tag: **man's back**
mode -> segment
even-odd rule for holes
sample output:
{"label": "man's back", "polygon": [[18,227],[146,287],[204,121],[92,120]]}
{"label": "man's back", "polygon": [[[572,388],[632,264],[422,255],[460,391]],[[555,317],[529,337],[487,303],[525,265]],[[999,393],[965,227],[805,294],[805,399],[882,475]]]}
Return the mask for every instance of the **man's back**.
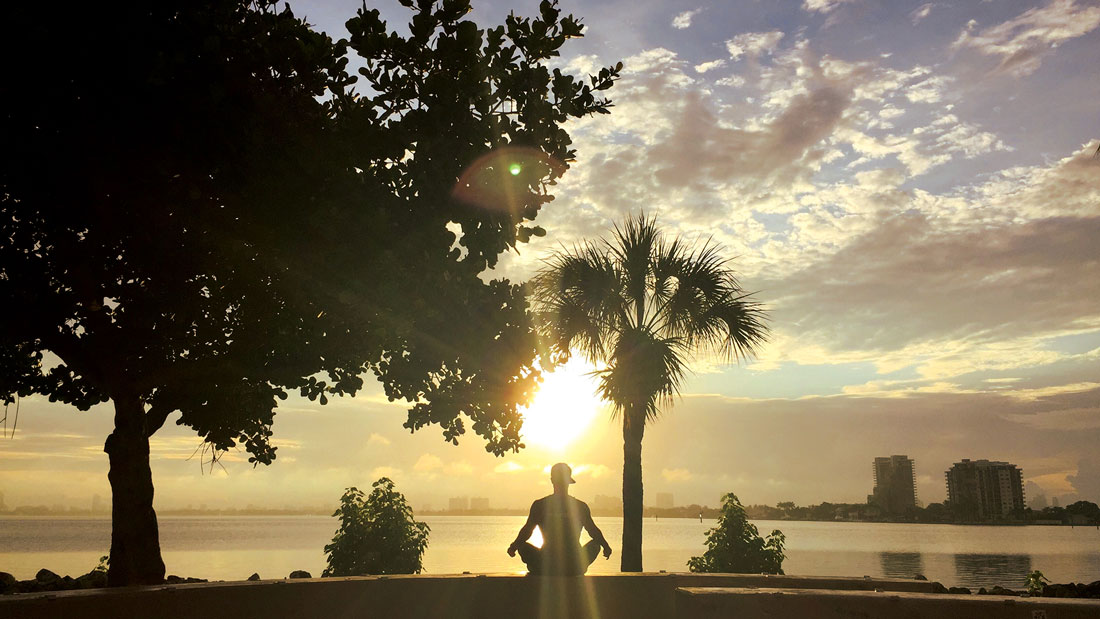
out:
{"label": "man's back", "polygon": [[588,519],[589,509],[585,503],[569,495],[552,494],[536,501],[531,510],[537,514],[536,521],[541,531],[544,542],[544,548],[551,547],[566,546],[573,547],[578,545],[582,527]]}

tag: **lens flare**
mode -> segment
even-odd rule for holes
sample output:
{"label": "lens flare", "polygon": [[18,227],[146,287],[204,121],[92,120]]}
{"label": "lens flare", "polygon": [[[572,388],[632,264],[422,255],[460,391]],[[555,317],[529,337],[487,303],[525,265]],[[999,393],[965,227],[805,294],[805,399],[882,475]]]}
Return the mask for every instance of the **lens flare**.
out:
{"label": "lens flare", "polygon": [[460,202],[490,211],[509,213],[518,220],[534,218],[534,212],[529,212],[532,205],[542,204],[534,197],[541,191],[540,185],[553,182],[563,174],[567,167],[564,163],[556,160],[537,148],[508,146],[492,150],[471,163],[463,172],[452,191],[452,196]]}

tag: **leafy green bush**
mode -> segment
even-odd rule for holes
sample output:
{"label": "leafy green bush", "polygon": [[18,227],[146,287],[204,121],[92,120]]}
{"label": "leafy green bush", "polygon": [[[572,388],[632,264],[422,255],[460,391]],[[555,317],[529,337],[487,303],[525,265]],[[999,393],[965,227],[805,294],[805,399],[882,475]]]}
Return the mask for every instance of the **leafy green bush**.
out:
{"label": "leafy green bush", "polygon": [[785,537],[781,531],[775,530],[765,539],[760,536],[757,527],[748,522],[744,508],[735,494],[727,493],[723,498],[722,510],[716,527],[708,531],[706,544],[708,549],[701,557],[692,557],[688,563],[689,571],[713,573],[760,573],[783,574],[781,566],[785,556],[783,549]]}
{"label": "leafy green bush", "polygon": [[429,525],[414,520],[412,510],[403,495],[394,489],[394,482],[384,477],[373,483],[373,489],[368,497],[355,487],[348,488],[342,496],[340,506],[332,516],[340,518],[340,526],[331,543],[324,547],[328,565],[321,576],[348,576],[372,574],[407,574],[420,573],[422,569],[422,557],[428,543]]}
{"label": "leafy green bush", "polygon": [[1029,595],[1036,596],[1041,595],[1043,588],[1050,582],[1040,570],[1035,570],[1029,574],[1025,582],[1026,589]]}

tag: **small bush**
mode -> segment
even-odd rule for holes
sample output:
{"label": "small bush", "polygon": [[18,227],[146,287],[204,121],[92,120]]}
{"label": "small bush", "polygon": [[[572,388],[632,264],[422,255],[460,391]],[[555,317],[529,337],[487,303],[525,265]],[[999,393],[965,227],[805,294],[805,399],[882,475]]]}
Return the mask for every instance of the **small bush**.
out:
{"label": "small bush", "polygon": [[340,518],[340,526],[331,543],[324,547],[328,565],[321,576],[348,576],[374,574],[409,574],[420,573],[422,569],[422,557],[428,543],[429,525],[414,520],[412,511],[403,495],[395,490],[392,480],[383,477],[374,483],[372,491],[368,497],[355,487],[348,488],[342,496],[340,506],[332,516]]}
{"label": "small bush", "polygon": [[706,544],[708,549],[702,557],[692,557],[688,563],[689,571],[712,573],[757,573],[784,574],[781,567],[785,556],[783,552],[785,537],[781,531],[775,530],[765,539],[760,536],[756,527],[748,522],[744,508],[735,494],[727,493],[723,498],[722,510],[716,527],[708,531]]}

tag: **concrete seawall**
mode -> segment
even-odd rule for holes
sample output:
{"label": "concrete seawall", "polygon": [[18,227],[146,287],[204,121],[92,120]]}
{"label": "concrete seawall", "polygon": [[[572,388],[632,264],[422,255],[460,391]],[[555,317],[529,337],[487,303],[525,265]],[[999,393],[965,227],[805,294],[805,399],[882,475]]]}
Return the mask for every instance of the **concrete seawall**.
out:
{"label": "concrete seawall", "polygon": [[942,594],[936,595],[883,591],[851,591],[715,588],[689,588],[677,589],[676,619],[756,619],[785,617],[811,619],[1100,619],[1100,600],[1090,600]]}
{"label": "concrete seawall", "polygon": [[[713,589],[724,591],[779,590],[821,590],[861,592],[876,600],[876,590],[921,598],[953,598],[961,596],[933,595],[934,583],[917,580],[746,575],[674,574],[647,574],[595,575],[582,578],[539,578],[511,575],[404,576],[338,578],[171,585],[4,596],[0,600],[0,619],[80,618],[93,619],[140,617],[144,619],[207,618],[225,615],[238,619],[361,618],[370,619],[473,618],[486,619],[525,618],[618,619],[694,617],[676,604],[696,604],[696,599],[676,591],[686,587],[691,593]],[[706,617],[741,617],[787,616],[744,613],[729,614],[716,607],[707,606],[698,612],[712,612]],[[824,617],[865,617],[878,615],[822,615]],[[922,617],[961,616],[941,613],[937,615],[912,615]],[[1091,606],[1100,618],[1100,601]],[[992,617],[1015,617],[1023,615],[988,615]]]}

